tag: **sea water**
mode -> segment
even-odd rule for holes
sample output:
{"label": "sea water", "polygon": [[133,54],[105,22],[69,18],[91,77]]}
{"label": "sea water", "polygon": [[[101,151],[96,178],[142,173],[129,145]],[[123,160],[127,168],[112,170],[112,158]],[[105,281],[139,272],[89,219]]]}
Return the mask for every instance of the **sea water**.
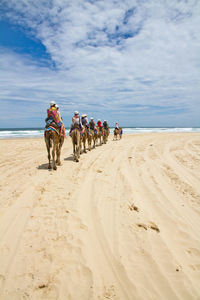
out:
{"label": "sea water", "polygon": [[[24,138],[30,138],[43,137],[44,135],[44,129],[42,128],[10,128],[8,129],[0,129],[0,139]],[[145,127],[147,128],[141,127],[123,127],[123,133],[126,134],[137,134],[142,133],[163,132],[200,132],[200,128],[195,128],[197,127],[191,128],[187,128],[167,127],[161,127],[163,128],[157,127]],[[70,128],[66,129],[66,135],[69,135],[69,129]],[[114,128],[110,128],[111,135],[113,132]]]}

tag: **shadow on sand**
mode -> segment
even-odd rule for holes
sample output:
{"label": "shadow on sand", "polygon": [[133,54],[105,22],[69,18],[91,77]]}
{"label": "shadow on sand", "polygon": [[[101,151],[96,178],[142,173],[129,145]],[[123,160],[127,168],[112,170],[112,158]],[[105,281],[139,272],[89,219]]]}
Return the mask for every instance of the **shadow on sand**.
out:
{"label": "shadow on sand", "polygon": [[44,163],[46,164],[42,164],[37,167],[38,170],[49,170],[48,167],[48,163]]}
{"label": "shadow on sand", "polygon": [[64,158],[65,161],[74,161],[74,157],[75,156],[71,155],[68,157]]}

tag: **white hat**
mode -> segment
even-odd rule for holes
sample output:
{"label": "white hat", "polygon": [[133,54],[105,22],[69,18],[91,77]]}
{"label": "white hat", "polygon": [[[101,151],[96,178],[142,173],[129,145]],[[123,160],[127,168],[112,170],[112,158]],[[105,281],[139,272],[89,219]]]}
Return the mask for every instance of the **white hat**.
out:
{"label": "white hat", "polygon": [[95,118],[92,117],[89,119],[93,120]]}
{"label": "white hat", "polygon": [[74,111],[74,115],[78,115],[80,113],[78,111]]}
{"label": "white hat", "polygon": [[101,121],[101,119],[98,119],[98,121]]}
{"label": "white hat", "polygon": [[104,122],[107,122],[107,120],[104,120]]}
{"label": "white hat", "polygon": [[58,108],[59,108],[58,104],[56,104],[55,107]]}
{"label": "white hat", "polygon": [[55,101],[50,101],[50,106],[52,106],[56,104]]}
{"label": "white hat", "polygon": [[82,114],[81,117],[87,117],[87,115],[86,114]]}

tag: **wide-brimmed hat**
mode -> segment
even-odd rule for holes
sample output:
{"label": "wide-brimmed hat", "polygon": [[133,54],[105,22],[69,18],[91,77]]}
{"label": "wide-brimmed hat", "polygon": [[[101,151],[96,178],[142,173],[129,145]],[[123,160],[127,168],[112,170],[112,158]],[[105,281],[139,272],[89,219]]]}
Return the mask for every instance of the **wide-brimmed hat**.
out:
{"label": "wide-brimmed hat", "polygon": [[78,115],[80,113],[78,111],[74,111],[74,115]]}
{"label": "wide-brimmed hat", "polygon": [[50,101],[50,106],[56,105],[55,101]]}
{"label": "wide-brimmed hat", "polygon": [[89,119],[94,120],[94,118],[92,117]]}

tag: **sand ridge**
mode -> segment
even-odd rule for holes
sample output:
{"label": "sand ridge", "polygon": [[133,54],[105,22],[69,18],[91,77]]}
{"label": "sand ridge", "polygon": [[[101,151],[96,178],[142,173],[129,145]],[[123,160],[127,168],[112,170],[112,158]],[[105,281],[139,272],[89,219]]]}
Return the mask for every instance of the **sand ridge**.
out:
{"label": "sand ridge", "polygon": [[113,141],[111,136],[108,143],[82,155],[79,163],[74,162],[72,156],[72,146],[69,136],[66,140],[62,150],[62,166],[56,171],[47,171],[47,156],[44,140],[38,139],[1,140],[0,187],[0,299],[93,299],[97,300],[110,299],[130,300],[135,299],[200,299],[200,293],[200,165],[200,133],[153,133],[152,134],[124,135],[121,141]]}

